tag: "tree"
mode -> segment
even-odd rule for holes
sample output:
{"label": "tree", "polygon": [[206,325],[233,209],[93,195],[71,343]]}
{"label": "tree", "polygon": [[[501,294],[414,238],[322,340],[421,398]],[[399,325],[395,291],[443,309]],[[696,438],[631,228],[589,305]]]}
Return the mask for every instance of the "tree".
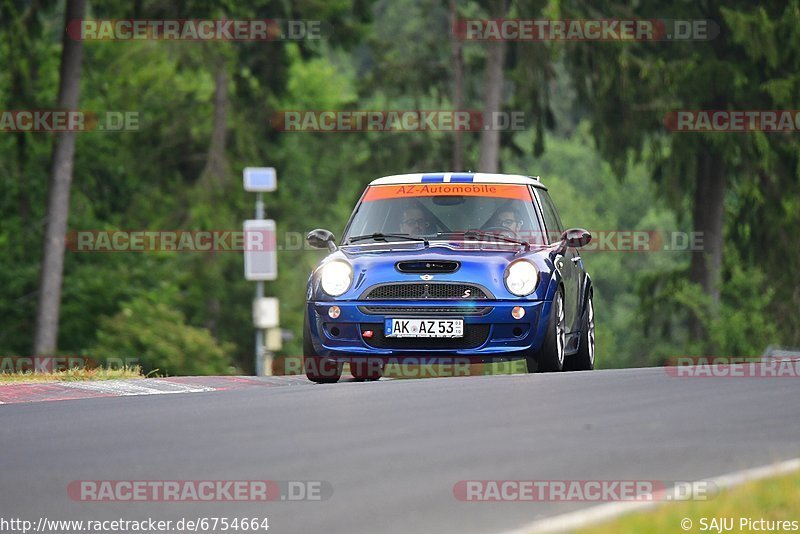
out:
{"label": "tree", "polygon": [[[46,228],[44,240],[37,309],[34,354],[42,355],[54,353],[56,349],[64,262],[65,242],[70,206],[70,189],[72,181],[76,138],[77,133],[73,131],[57,133],[53,151]],[[66,31],[67,24],[72,20],[82,19],[85,11],[85,0],[67,0],[60,72],[58,107],[63,110],[76,110],[79,102],[83,47],[82,41],[70,38]]]}
{"label": "tree", "polygon": [[[455,110],[461,110],[464,103],[464,61],[461,41],[456,34],[455,29],[458,19],[457,0],[449,0],[450,28],[451,54],[453,66],[453,106]],[[464,171],[464,134],[460,131],[454,131],[453,139],[452,171]]]}
{"label": "tree", "polygon": [[[738,186],[731,209],[728,242],[737,249],[742,263],[759,267],[769,277],[771,287],[781,288],[769,304],[768,320],[779,327],[783,344],[800,346],[800,316],[796,312],[800,305],[800,251],[793,232],[783,230],[800,228],[800,141],[795,133],[775,133],[753,132],[747,134],[746,171],[751,178]],[[797,21],[800,16],[800,2],[794,0],[785,3],[777,2],[764,5],[749,5],[740,9],[720,9],[732,33],[732,41],[741,47],[750,69],[759,74],[747,75],[754,85],[751,109],[797,110],[800,106],[800,55],[798,51],[800,32]]]}
{"label": "tree", "polygon": [[[708,317],[716,317],[720,302],[725,234],[726,198],[732,192],[753,182],[758,168],[773,172],[779,157],[773,142],[765,139],[763,134],[725,134],[706,132],[669,134],[664,127],[665,117],[674,110],[726,110],[769,109],[778,102],[765,87],[774,74],[764,67],[770,63],[751,55],[764,47],[762,41],[743,46],[746,28],[739,15],[754,9],[749,1],[728,2],[728,7],[702,2],[679,4],[657,0],[645,1],[635,12],[614,2],[589,2],[578,0],[563,4],[562,18],[570,19],[593,18],[664,18],[668,20],[707,20],[719,25],[719,33],[704,41],[664,42],[569,43],[564,47],[571,70],[591,118],[595,140],[601,152],[622,177],[630,160],[648,160],[653,177],[680,217],[691,214],[693,231],[702,235],[703,247],[692,252],[688,278],[709,299]],[[783,2],[768,2],[759,8],[766,19],[796,17],[797,1],[786,7]],[[702,341],[708,338],[705,318],[696,313],[689,324],[694,341]]]}
{"label": "tree", "polygon": [[[492,117],[501,110],[503,102],[503,95],[506,49],[506,42],[502,40],[489,42],[485,69],[483,107],[484,121],[488,120],[493,122]],[[494,173],[498,172],[500,152],[500,131],[491,127],[481,130],[480,149],[480,157],[478,167],[479,172]],[[504,19],[508,9],[506,0],[494,0],[491,9],[491,16],[495,19]]]}

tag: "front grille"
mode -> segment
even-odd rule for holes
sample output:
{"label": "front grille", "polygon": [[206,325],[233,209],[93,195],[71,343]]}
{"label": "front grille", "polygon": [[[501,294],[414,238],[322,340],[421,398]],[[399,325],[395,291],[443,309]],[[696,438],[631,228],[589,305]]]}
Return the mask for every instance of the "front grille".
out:
{"label": "front grille", "polygon": [[413,299],[452,299],[469,300],[489,298],[484,290],[474,284],[414,282],[416,283],[395,283],[376,286],[368,290],[362,298],[376,300]]}
{"label": "front grille", "polygon": [[485,343],[489,335],[490,324],[464,324],[464,337],[456,338],[388,338],[384,336],[384,324],[378,323],[361,323],[362,330],[373,330],[373,338],[364,338],[364,342],[374,348],[399,349],[443,349],[448,350],[477,348]]}
{"label": "front grille", "polygon": [[488,306],[480,306],[478,307],[468,306],[367,306],[358,306],[363,313],[369,314],[392,315],[439,315],[443,314],[450,315],[463,315],[478,316],[485,315],[492,311],[494,307]]}

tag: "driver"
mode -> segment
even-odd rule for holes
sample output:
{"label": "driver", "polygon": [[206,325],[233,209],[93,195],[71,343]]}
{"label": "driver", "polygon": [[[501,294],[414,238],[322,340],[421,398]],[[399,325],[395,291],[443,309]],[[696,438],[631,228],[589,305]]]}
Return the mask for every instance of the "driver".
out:
{"label": "driver", "polygon": [[412,235],[421,235],[429,233],[433,225],[420,206],[412,206],[404,210],[401,217],[400,228],[400,233]]}

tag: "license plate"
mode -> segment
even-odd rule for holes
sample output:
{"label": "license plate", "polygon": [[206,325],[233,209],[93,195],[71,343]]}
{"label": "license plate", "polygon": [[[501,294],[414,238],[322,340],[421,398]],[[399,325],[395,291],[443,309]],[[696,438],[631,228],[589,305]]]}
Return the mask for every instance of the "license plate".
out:
{"label": "license plate", "polygon": [[385,320],[385,337],[401,338],[406,337],[426,338],[439,337],[450,338],[459,337],[463,337],[463,319],[410,319],[392,318]]}

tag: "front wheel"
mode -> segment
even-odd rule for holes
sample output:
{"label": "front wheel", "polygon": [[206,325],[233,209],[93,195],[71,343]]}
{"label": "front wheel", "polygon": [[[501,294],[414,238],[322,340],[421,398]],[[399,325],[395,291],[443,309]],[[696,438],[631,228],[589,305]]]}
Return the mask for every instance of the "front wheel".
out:
{"label": "front wheel", "polygon": [[305,355],[304,362],[305,374],[310,381],[318,383],[335,383],[340,379],[342,372],[342,364],[317,356],[311,356]]}
{"label": "front wheel", "polygon": [[335,383],[341,378],[343,364],[329,360],[318,355],[315,350],[312,343],[308,317],[306,317],[304,321],[303,341],[304,363],[305,374],[310,381],[318,383]]}
{"label": "front wheel", "polygon": [[562,371],[564,367],[565,347],[565,321],[564,300],[562,291],[559,287],[554,296],[547,329],[541,349],[534,355],[527,357],[527,364],[528,372],[555,372]]}
{"label": "front wheel", "polygon": [[595,321],[593,303],[593,297],[591,292],[588,297],[584,314],[581,325],[581,332],[579,346],[577,353],[569,358],[566,363],[566,369],[570,371],[575,371],[590,370],[594,369],[595,355]]}

